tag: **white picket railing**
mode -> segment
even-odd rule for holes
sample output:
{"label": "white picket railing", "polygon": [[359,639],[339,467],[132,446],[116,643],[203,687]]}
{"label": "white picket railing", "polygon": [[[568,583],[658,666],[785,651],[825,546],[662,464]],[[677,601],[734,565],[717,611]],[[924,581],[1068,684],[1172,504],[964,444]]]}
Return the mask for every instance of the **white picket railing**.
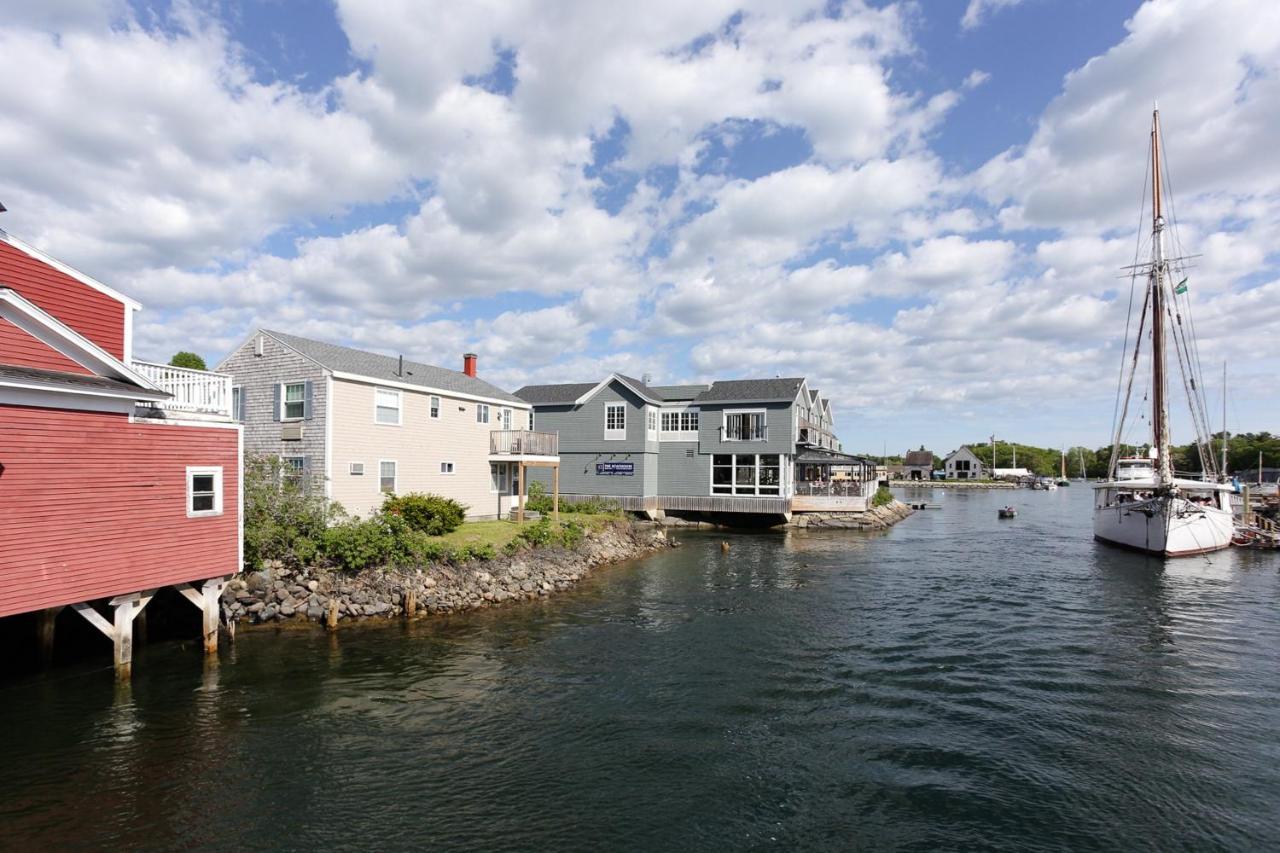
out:
{"label": "white picket railing", "polygon": [[148,404],[169,411],[220,415],[229,419],[233,417],[232,406],[232,377],[227,375],[142,361],[133,361],[132,368],[138,373],[172,395],[170,399]]}

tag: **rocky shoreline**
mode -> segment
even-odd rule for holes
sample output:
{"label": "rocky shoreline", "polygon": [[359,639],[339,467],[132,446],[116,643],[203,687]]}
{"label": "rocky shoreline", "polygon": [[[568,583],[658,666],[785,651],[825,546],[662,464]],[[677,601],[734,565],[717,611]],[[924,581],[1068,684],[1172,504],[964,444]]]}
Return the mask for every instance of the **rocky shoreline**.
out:
{"label": "rocky shoreline", "polygon": [[802,515],[797,514],[787,526],[794,529],[837,529],[884,530],[911,515],[915,511],[908,504],[896,500],[879,507],[872,507],[862,512],[807,512]]}
{"label": "rocky shoreline", "polygon": [[509,602],[533,599],[571,588],[597,566],[639,557],[670,546],[664,531],[650,524],[619,522],[589,533],[575,549],[552,547],[524,550],[490,560],[474,560],[459,564],[434,563],[415,568],[371,568],[355,574],[322,567],[291,569],[277,563],[232,579],[221,598],[223,620],[228,624],[248,624],[322,622],[405,615],[409,607],[415,616],[451,613],[497,606]]}
{"label": "rocky shoreline", "polygon": [[1016,483],[1001,481],[930,480],[926,481],[902,480],[894,480],[888,485],[892,488],[911,488],[930,489],[934,488],[951,489],[1015,489],[1020,487]]}

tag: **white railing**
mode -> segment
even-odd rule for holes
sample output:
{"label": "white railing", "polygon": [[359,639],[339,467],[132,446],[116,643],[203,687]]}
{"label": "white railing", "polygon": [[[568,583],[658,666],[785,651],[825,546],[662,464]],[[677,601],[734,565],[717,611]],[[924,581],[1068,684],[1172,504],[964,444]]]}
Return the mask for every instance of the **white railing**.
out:
{"label": "white railing", "polygon": [[133,361],[132,369],[171,395],[171,399],[146,403],[163,410],[218,415],[229,419],[233,417],[232,406],[232,377],[228,375],[141,361]]}

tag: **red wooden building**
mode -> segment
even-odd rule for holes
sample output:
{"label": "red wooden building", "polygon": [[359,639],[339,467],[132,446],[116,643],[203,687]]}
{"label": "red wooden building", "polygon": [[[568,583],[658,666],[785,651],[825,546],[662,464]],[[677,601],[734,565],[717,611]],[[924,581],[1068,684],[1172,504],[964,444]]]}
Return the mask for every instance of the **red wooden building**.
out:
{"label": "red wooden building", "polygon": [[204,611],[206,649],[217,648],[218,597],[228,577],[239,570],[242,550],[242,445],[240,425],[233,420],[230,377],[138,361],[131,357],[133,318],[139,304],[0,230],[0,618],[38,610],[45,642],[51,643],[53,621],[60,609],[71,606],[115,642],[117,666],[127,675],[131,654],[133,620],[160,586],[174,586]]}

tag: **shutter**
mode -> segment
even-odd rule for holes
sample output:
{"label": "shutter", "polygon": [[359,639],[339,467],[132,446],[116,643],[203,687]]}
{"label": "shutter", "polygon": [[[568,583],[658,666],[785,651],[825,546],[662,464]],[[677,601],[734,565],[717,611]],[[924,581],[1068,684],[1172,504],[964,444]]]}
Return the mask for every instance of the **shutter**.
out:
{"label": "shutter", "polygon": [[312,474],[311,457],[305,454],[302,458],[302,482],[304,491],[310,493],[312,485]]}
{"label": "shutter", "polygon": [[281,420],[282,384],[277,383],[273,385],[273,421],[278,422]]}
{"label": "shutter", "polygon": [[233,414],[237,421],[244,422],[247,409],[246,402],[246,395],[247,389],[241,385],[237,403],[237,411]]}
{"label": "shutter", "polygon": [[304,399],[304,420],[313,420],[313,383],[310,379],[305,382]]}

